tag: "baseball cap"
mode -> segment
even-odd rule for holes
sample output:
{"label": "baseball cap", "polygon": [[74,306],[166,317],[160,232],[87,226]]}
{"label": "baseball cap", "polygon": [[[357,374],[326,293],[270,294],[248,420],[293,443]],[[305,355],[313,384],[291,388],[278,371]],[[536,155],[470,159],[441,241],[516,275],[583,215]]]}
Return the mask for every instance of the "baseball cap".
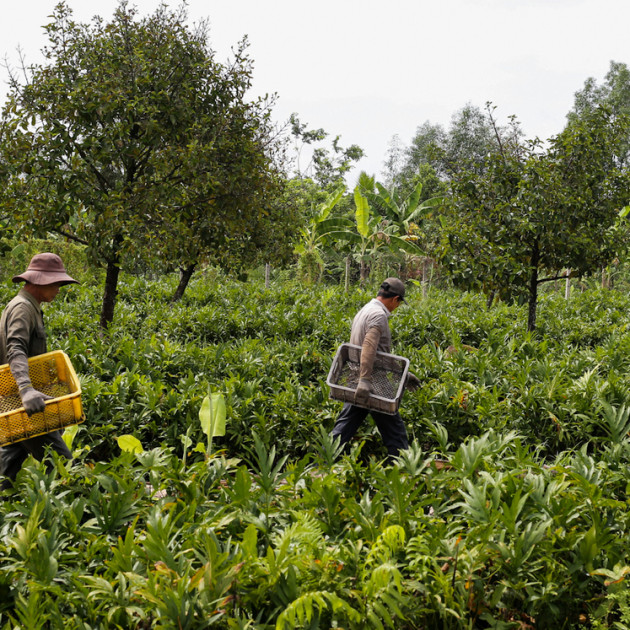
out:
{"label": "baseball cap", "polygon": [[405,285],[400,279],[391,277],[386,279],[381,285],[381,289],[390,293],[397,295],[404,303],[405,289]]}

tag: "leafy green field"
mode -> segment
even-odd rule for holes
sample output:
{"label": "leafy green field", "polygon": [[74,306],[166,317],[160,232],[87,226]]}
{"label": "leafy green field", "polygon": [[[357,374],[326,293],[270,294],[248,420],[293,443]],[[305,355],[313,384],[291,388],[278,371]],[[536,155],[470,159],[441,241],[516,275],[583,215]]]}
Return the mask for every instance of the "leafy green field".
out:
{"label": "leafy green field", "polygon": [[[57,461],[52,474],[34,462],[22,470],[16,491],[0,503],[0,628],[520,628],[630,628],[630,598],[625,579],[630,569],[628,486],[630,411],[630,298],[618,292],[589,290],[565,301],[559,293],[542,296],[536,335],[525,333],[525,309],[500,305],[487,310],[483,296],[433,291],[424,302],[417,290],[391,320],[395,353],[408,357],[423,387],[404,396],[401,411],[413,444],[395,466],[386,466],[379,437],[368,423],[349,455],[339,458],[328,435],[341,404],[329,399],[325,380],[336,346],[347,340],[351,318],[372,292],[344,293],[338,286],[305,289],[295,284],[217,286],[211,278],[194,280],[181,304],[168,305],[175,281],[148,282],[126,277],[121,284],[115,323],[107,334],[98,333],[99,289],[88,286],[70,288],[45,312],[51,348],[67,351],[81,379],[86,419],[74,440],[74,462]],[[214,440],[214,453],[207,459],[192,447],[205,439],[197,415],[209,388],[226,396],[227,436]],[[143,442],[144,454],[121,453],[115,438],[130,433]],[[15,288],[4,287],[2,298],[6,303]],[[192,443],[184,454],[186,434]]]}

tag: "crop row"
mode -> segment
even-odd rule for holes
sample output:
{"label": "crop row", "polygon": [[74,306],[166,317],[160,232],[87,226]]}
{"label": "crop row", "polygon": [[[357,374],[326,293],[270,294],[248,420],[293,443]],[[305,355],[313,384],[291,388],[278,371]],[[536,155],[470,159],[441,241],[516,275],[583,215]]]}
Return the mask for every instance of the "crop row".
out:
{"label": "crop row", "polygon": [[462,443],[444,467],[415,443],[396,466],[362,463],[358,449],[335,464],[336,451],[325,431],[316,436],[319,455],[290,461],[254,435],[254,451],[246,459],[215,457],[186,466],[168,449],[159,448],[134,456],[127,452],[108,463],[58,462],[55,472],[46,474],[41,466],[30,465],[20,474],[19,497],[6,501],[0,520],[0,615],[5,627],[124,628],[160,627],[289,628],[373,627],[378,628],[576,627],[585,618],[596,624],[616,619],[627,602],[624,580],[630,569],[626,540],[630,530],[627,500],[629,449],[622,442],[603,449],[597,458],[583,451],[561,456],[550,465],[542,465],[516,435],[490,432]]}
{"label": "crop row", "polygon": [[[411,292],[408,307],[398,309],[391,321],[395,352],[408,357],[422,384],[418,391],[405,394],[401,408],[413,445],[395,465],[384,465],[380,440],[369,423],[359,435],[350,454],[341,458],[328,434],[341,405],[329,399],[325,380],[335,348],[346,339],[353,314],[371,295],[369,291],[347,294],[335,287],[304,289],[294,285],[234,285],[217,291],[199,278],[179,305],[168,305],[171,283],[128,279],[121,287],[116,321],[107,333],[98,334],[99,295],[90,285],[69,289],[45,311],[51,347],[66,350],[81,378],[86,419],[75,438],[73,463],[57,461],[53,472],[31,462],[20,474],[17,487],[0,505],[0,628],[278,628],[421,628],[624,627],[630,608],[625,581],[630,570],[628,513],[630,404],[627,393],[630,341],[627,313],[630,299],[617,292],[590,291],[566,301],[553,293],[542,299],[537,335],[525,334],[522,308],[497,305],[488,310],[480,296],[435,291],[425,300]],[[197,414],[208,388],[226,397],[227,431],[208,457],[192,447],[204,438]],[[120,452],[116,437],[132,433],[144,446],[144,453]]]}
{"label": "crop row", "polygon": [[[89,286],[72,292],[49,312],[47,319],[54,346],[66,350],[82,378],[91,441],[99,447],[99,457],[107,457],[110,430],[134,433],[147,445],[181,446],[179,436],[194,424],[200,403],[209,387],[226,395],[229,423],[224,445],[235,456],[251,443],[250,430],[257,428],[264,441],[271,434],[281,452],[300,457],[320,426],[330,428],[340,405],[329,400],[325,381],[336,347],[347,339],[352,315],[371,296],[368,291],[346,294],[337,287],[305,290],[294,285],[276,286],[269,290],[244,284],[214,292],[201,281],[193,285],[184,303],[168,305],[169,285],[131,280],[121,291],[117,322],[106,336],[97,335],[98,295]],[[489,429],[518,431],[528,443],[549,455],[607,437],[605,405],[630,405],[630,332],[627,319],[628,297],[613,291],[590,291],[567,302],[559,295],[550,295],[541,303],[540,330],[534,335],[524,332],[524,309],[500,305],[487,310],[482,297],[471,294],[434,293],[427,301],[412,294],[409,306],[397,310],[391,321],[395,353],[408,357],[423,386],[416,392],[405,394],[402,409],[411,436],[428,446],[436,446],[432,426],[443,425],[453,444]],[[378,443],[369,427],[363,436],[378,455]]]}

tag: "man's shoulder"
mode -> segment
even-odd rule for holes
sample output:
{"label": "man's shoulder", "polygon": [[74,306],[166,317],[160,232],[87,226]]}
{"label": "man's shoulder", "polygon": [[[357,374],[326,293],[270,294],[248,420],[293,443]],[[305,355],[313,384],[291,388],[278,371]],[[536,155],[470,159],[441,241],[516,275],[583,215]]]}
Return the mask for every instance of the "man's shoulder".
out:
{"label": "man's shoulder", "polygon": [[373,299],[362,307],[355,318],[371,322],[377,321],[387,323],[388,317],[386,309],[377,299]]}
{"label": "man's shoulder", "polygon": [[10,301],[7,305],[27,304],[27,305],[35,307],[35,304],[33,300],[29,298],[28,294],[23,291],[18,292]]}
{"label": "man's shoulder", "polygon": [[37,305],[26,295],[22,292],[20,292],[9,301],[4,310],[8,314],[15,312],[27,312],[35,314],[37,313],[38,309]]}
{"label": "man's shoulder", "polygon": [[387,318],[388,316],[388,311],[384,304],[375,298],[374,298],[363,307],[364,312],[374,313],[380,316]]}

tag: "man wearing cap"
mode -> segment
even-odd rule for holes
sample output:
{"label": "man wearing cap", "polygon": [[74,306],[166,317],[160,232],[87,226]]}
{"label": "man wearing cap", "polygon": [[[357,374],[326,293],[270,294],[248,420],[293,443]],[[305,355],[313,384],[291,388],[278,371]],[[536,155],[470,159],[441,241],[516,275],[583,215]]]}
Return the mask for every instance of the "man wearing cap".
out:
{"label": "man wearing cap", "polygon": [[[352,323],[350,343],[362,347],[360,365],[359,380],[355,393],[355,404],[345,403],[332,431],[333,438],[339,436],[342,445],[350,441],[368,414],[374,419],[390,457],[397,456],[400,450],[408,448],[408,440],[405,426],[398,411],[392,415],[364,408],[371,392],[373,366],[377,351],[390,353],[391,345],[391,334],[388,321],[395,309],[404,301],[405,284],[399,278],[387,278],[381,285],[376,297],[366,304],[356,315]],[[420,382],[415,375],[409,373],[407,386],[414,389]]]}
{"label": "man wearing cap", "polygon": [[[11,372],[18,386],[20,396],[25,410],[28,416],[44,411],[46,401],[50,397],[34,389],[29,376],[28,365],[28,358],[47,352],[46,335],[41,307],[41,303],[50,302],[56,297],[61,286],[78,282],[67,274],[60,256],[52,253],[40,253],[32,258],[26,272],[13,278],[13,282],[25,282],[24,286],[5,308],[0,319],[0,364],[9,364]],[[4,475],[12,482],[29,454],[41,461],[48,447],[67,458],[71,458],[71,453],[62,438],[59,430],[8,445],[0,448],[0,476]],[[5,480],[0,487],[7,487],[11,484]]]}

